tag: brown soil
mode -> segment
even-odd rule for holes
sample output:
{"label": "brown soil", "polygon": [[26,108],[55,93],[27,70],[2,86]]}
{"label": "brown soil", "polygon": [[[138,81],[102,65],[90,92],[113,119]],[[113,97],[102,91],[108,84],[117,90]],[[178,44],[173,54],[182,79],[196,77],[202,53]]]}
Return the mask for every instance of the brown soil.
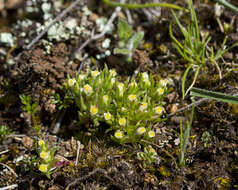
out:
{"label": "brown soil", "polygon": [[[212,101],[208,101],[196,107],[195,116],[192,127],[189,145],[186,151],[186,167],[179,168],[179,147],[176,143],[179,137],[180,127],[180,121],[189,121],[189,111],[182,112],[169,118],[165,115],[166,120],[156,126],[157,134],[155,142],[151,146],[155,148],[160,160],[146,166],[137,158],[138,148],[132,145],[121,145],[115,144],[105,136],[101,137],[87,136],[88,130],[77,127],[77,113],[73,105],[63,111],[59,111],[56,105],[52,101],[51,95],[57,93],[63,96],[61,88],[68,76],[73,77],[78,70],[82,60],[74,59],[72,65],[70,62],[74,52],[79,46],[75,39],[56,41],[51,49],[50,53],[46,53],[45,43],[39,42],[28,51],[21,47],[22,43],[19,39],[16,49],[2,45],[0,50],[4,50],[5,54],[0,52],[0,125],[7,125],[14,135],[9,135],[0,142],[0,188],[13,184],[17,184],[19,189],[49,189],[53,190],[64,189],[104,189],[118,190],[161,189],[167,190],[182,189],[238,189],[238,131],[237,124],[238,106]],[[168,25],[172,17],[168,10],[164,10],[160,20],[152,23],[145,19],[143,11],[135,11],[131,13],[135,22],[133,28],[143,30],[145,34],[145,43],[151,43],[152,49],[140,46],[134,53],[132,66],[125,62],[120,56],[112,55],[98,61],[99,68],[103,68],[105,63],[111,68],[116,68],[120,74],[130,76],[137,69],[150,72],[165,77],[170,77],[174,83],[171,87],[171,93],[167,98],[167,105],[166,110],[168,114],[190,103],[190,99],[182,100],[181,95],[181,77],[186,67],[183,61],[174,48],[168,33]],[[19,98],[20,94],[31,95],[33,102],[38,102],[37,120],[42,132],[41,136],[48,142],[50,147],[60,147],[56,154],[58,161],[50,180],[40,173],[38,169],[33,163],[36,156],[35,141],[38,138],[29,121],[31,118],[24,112]],[[219,60],[224,79],[220,81],[215,67],[211,65],[202,70],[194,86],[232,94],[238,93],[237,86],[238,82],[237,67],[238,47],[230,50],[224,57],[224,61]],[[208,33],[212,38],[211,44],[218,48],[225,35],[221,30],[214,15],[213,4],[206,1],[194,1],[201,30]],[[233,20],[233,28],[228,35],[228,46],[237,42],[238,16],[230,10],[225,9],[220,18],[222,23],[229,23]],[[25,16],[20,11],[24,3],[20,6],[7,5],[0,13],[0,31],[11,30],[9,25],[1,26],[2,20],[8,20],[6,16],[14,12],[16,16],[15,21]],[[96,17],[88,21],[87,30],[92,29],[93,23],[98,16],[107,16],[111,14],[111,9],[101,4],[99,8],[93,7],[96,3],[92,0],[91,5]],[[86,53],[93,58],[105,50],[100,47],[103,39],[93,42],[82,51],[82,55]],[[51,133],[61,112],[64,112],[60,130],[55,136]],[[85,146],[80,149],[79,164],[75,166],[76,155],[79,141]],[[9,58],[15,58],[16,64],[5,67]],[[31,29],[25,31],[31,41],[34,36]],[[83,12],[76,13],[72,11],[69,15],[81,18]],[[179,30],[175,26],[175,36],[182,40]],[[88,59],[85,67],[94,67],[93,62]],[[188,83],[192,81],[192,76],[189,76]],[[112,35],[105,36],[116,40]],[[11,31],[18,34],[23,31]],[[233,0],[233,4],[238,6],[237,2]],[[71,1],[66,1],[66,6]]]}

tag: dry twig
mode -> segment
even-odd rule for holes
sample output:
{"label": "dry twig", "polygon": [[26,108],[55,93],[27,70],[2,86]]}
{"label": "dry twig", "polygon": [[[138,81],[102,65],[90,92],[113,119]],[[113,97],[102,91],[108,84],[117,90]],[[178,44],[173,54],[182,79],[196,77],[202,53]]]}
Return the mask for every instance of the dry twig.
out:
{"label": "dry twig", "polygon": [[74,54],[76,58],[76,55],[80,53],[84,47],[85,47],[91,42],[98,39],[102,38],[106,33],[113,22],[117,16],[117,15],[121,10],[121,8],[119,7],[117,7],[111,16],[102,32],[98,34],[94,35],[94,30],[92,31],[91,36],[91,37],[84,42],[75,52]]}
{"label": "dry twig", "polygon": [[5,167],[17,178],[18,176],[12,168],[7,165],[3,163],[0,163],[0,165],[4,166]]}
{"label": "dry twig", "polygon": [[12,184],[14,185],[10,185],[5,187],[1,187],[0,190],[6,190],[16,188],[19,186],[16,184]]}

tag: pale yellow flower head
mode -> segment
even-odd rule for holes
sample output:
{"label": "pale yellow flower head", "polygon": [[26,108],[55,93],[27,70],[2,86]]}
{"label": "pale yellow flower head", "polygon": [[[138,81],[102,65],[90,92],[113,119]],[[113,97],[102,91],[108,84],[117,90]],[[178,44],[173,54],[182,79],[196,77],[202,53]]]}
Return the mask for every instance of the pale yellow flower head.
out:
{"label": "pale yellow flower head", "polygon": [[151,84],[152,83],[148,80],[147,80],[145,81],[144,81],[147,86],[150,86]]}
{"label": "pale yellow flower head", "polygon": [[113,68],[112,70],[109,70],[110,76],[111,74],[114,78],[117,74],[116,72]]}
{"label": "pale yellow flower head", "polygon": [[76,81],[73,77],[72,79],[68,79],[68,84],[71,88],[76,82]]}
{"label": "pale yellow flower head", "polygon": [[164,110],[165,109],[161,106],[158,106],[154,108],[156,114],[162,114]]}
{"label": "pale yellow flower head", "polygon": [[149,80],[149,76],[147,72],[143,72],[142,75],[143,81],[145,81]]}
{"label": "pale yellow flower head", "polygon": [[148,104],[146,102],[142,102],[139,108],[140,111],[145,111],[143,110],[147,109]]}
{"label": "pale yellow flower head", "polygon": [[91,115],[96,115],[98,112],[98,108],[96,106],[92,106],[91,105],[90,110]]}
{"label": "pale yellow flower head", "polygon": [[85,79],[85,75],[84,74],[80,74],[79,76],[78,74],[78,78],[81,80]]}
{"label": "pale yellow flower head", "polygon": [[119,121],[119,125],[121,126],[125,126],[126,124],[126,119],[124,118],[120,118]]}
{"label": "pale yellow flower head", "polygon": [[99,78],[98,83],[101,84],[102,82],[101,78]]}
{"label": "pale yellow flower head", "polygon": [[124,107],[122,107],[121,110],[122,112],[126,112],[128,110]]}
{"label": "pale yellow flower head", "polygon": [[111,82],[112,85],[115,84],[116,79],[114,77],[113,79],[112,77]]}
{"label": "pale yellow flower head", "polygon": [[144,134],[146,131],[145,127],[139,127],[137,130],[137,134],[140,135]]}
{"label": "pale yellow flower head", "polygon": [[91,94],[92,92],[92,87],[90,85],[86,84],[85,86],[84,84],[83,91],[87,94]]}
{"label": "pale yellow flower head", "polygon": [[91,73],[94,78],[95,78],[101,73],[98,71],[92,71]]}
{"label": "pale yellow flower head", "polygon": [[162,95],[164,93],[164,89],[162,88],[158,88],[157,92],[158,92],[159,95]]}
{"label": "pale yellow flower head", "polygon": [[38,145],[41,146],[45,144],[45,143],[41,138],[38,142]]}
{"label": "pale yellow flower head", "polygon": [[136,95],[134,94],[132,94],[128,96],[128,99],[131,101],[135,101],[136,99]]}
{"label": "pale yellow flower head", "polygon": [[47,160],[49,158],[50,154],[47,152],[43,151],[40,153],[40,157],[45,160]]}
{"label": "pale yellow flower head", "polygon": [[161,79],[163,80],[160,80],[159,84],[164,87],[167,85],[168,81],[165,79]]}
{"label": "pale yellow flower head", "polygon": [[143,72],[145,73],[142,73],[142,77],[144,82],[145,82],[146,85],[150,86],[151,84],[150,80],[149,79],[149,74],[148,76],[147,72]]}
{"label": "pale yellow flower head", "polygon": [[106,121],[110,120],[112,116],[111,115],[108,111],[107,113],[104,113],[104,117]]}
{"label": "pale yellow flower head", "polygon": [[120,92],[123,91],[124,85],[123,83],[119,83],[118,86],[118,88]]}
{"label": "pale yellow flower head", "polygon": [[42,164],[39,166],[39,170],[44,173],[48,172],[47,171],[47,167],[48,167],[46,164]]}
{"label": "pale yellow flower head", "polygon": [[109,100],[109,96],[108,95],[104,95],[103,97],[103,101],[106,105],[107,104]]}
{"label": "pale yellow flower head", "polygon": [[114,135],[117,139],[122,139],[123,137],[123,132],[119,130],[117,130]]}
{"label": "pale yellow flower head", "polygon": [[134,81],[132,82],[131,82],[129,86],[132,87],[136,87],[137,85],[138,84]]}
{"label": "pale yellow flower head", "polygon": [[155,132],[152,130],[151,129],[148,133],[149,138],[151,138],[155,137]]}

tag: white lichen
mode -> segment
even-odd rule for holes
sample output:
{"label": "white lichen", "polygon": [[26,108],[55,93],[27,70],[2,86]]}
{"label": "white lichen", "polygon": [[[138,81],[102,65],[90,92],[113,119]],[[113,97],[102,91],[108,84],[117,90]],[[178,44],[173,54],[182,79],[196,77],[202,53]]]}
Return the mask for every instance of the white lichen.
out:
{"label": "white lichen", "polygon": [[49,3],[43,3],[41,6],[42,11],[45,13],[49,13],[51,10],[51,4]]}
{"label": "white lichen", "polygon": [[84,15],[88,16],[92,13],[91,12],[88,8],[87,6],[83,6],[82,10],[84,14]]}
{"label": "white lichen", "polygon": [[110,42],[112,41],[108,38],[106,38],[102,43],[102,47],[106,49],[110,47]]}
{"label": "white lichen", "polygon": [[77,27],[78,23],[77,25],[77,20],[74,18],[68,18],[65,22],[64,20],[65,27],[69,29],[69,30],[73,30]]}
{"label": "white lichen", "polygon": [[15,40],[11,33],[0,33],[0,43],[6,44],[7,45],[11,47],[15,46],[14,45],[14,42]]}

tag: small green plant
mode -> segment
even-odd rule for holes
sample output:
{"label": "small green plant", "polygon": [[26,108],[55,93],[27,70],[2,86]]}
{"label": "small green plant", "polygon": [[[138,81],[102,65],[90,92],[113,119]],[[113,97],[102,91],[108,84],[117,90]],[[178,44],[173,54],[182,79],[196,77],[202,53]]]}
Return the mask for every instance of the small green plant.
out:
{"label": "small green plant", "polygon": [[49,179],[52,172],[53,167],[54,167],[57,160],[55,157],[55,153],[57,149],[58,148],[55,148],[49,149],[48,146],[47,142],[46,142],[41,139],[40,139],[37,144],[38,149],[39,161],[38,167],[40,171],[44,174],[45,174]]}
{"label": "small green plant", "polygon": [[138,152],[137,154],[137,158],[142,161],[143,168],[144,167],[150,167],[153,163],[157,162],[159,165],[160,160],[157,153],[156,152],[151,146],[147,146],[149,147],[144,147],[144,151],[142,152]]}
{"label": "small green plant", "polygon": [[153,125],[158,122],[162,122],[161,115],[165,112],[163,100],[168,91],[166,87],[167,81],[161,79],[156,82],[153,77],[145,72],[143,73],[139,73],[137,78],[130,81],[128,78],[125,82],[120,82],[119,78],[114,70],[109,70],[106,68],[100,72],[97,70],[93,71],[89,70],[84,74],[77,75],[76,78],[68,78],[68,80],[64,87],[65,92],[70,94],[71,100],[68,102],[74,102],[78,108],[78,113],[79,121],[83,123],[91,120],[96,128],[102,122],[106,123],[111,127],[105,132],[114,132],[114,135],[111,135],[112,139],[120,143],[133,143],[140,142],[141,139],[150,140],[155,136],[155,132],[153,130]]}
{"label": "small green plant", "polygon": [[144,36],[144,33],[142,32],[133,32],[131,27],[129,26],[127,22],[122,19],[119,19],[117,27],[118,29],[118,34],[119,38],[118,47],[116,48],[114,48],[114,54],[119,54],[127,56],[127,61],[131,63],[132,59],[133,52],[138,46],[142,40]]}
{"label": "small green plant", "polygon": [[[183,76],[182,83],[182,93],[183,99],[195,83],[198,76],[199,70],[205,67],[206,63],[210,63],[214,64],[217,69],[219,73],[220,78],[222,77],[220,69],[218,63],[217,65],[217,60],[221,58],[227,51],[234,47],[238,45],[237,43],[228,48],[225,48],[225,45],[227,38],[224,39],[221,49],[214,53],[213,47],[209,48],[208,44],[211,38],[207,36],[200,36],[198,24],[196,14],[194,10],[192,0],[189,0],[189,4],[191,24],[189,25],[187,29],[183,27],[176,15],[172,10],[172,13],[176,22],[184,37],[184,41],[181,43],[175,38],[172,32],[172,23],[170,23],[169,32],[173,42],[178,52],[184,59],[184,60],[188,62],[188,66]],[[185,82],[188,75],[191,70],[193,70],[195,74],[194,75],[193,81],[189,88],[185,91]]]}
{"label": "small green plant", "polygon": [[66,109],[68,106],[69,108],[69,105],[68,100],[69,100],[71,99],[68,93],[67,92],[63,100],[62,101],[60,95],[56,93],[52,93],[50,97],[52,101],[52,104],[56,104],[60,106],[58,108],[59,110]]}
{"label": "small green plant", "polygon": [[36,130],[37,134],[40,135],[40,129],[37,123],[36,115],[37,111],[38,104],[39,103],[35,102],[32,104],[31,98],[30,96],[20,95],[20,98],[23,105],[23,110],[31,117],[31,121],[35,130]]}
{"label": "small green plant", "polygon": [[11,132],[8,127],[4,125],[0,125],[0,144],[6,136],[6,135],[11,134]]}

